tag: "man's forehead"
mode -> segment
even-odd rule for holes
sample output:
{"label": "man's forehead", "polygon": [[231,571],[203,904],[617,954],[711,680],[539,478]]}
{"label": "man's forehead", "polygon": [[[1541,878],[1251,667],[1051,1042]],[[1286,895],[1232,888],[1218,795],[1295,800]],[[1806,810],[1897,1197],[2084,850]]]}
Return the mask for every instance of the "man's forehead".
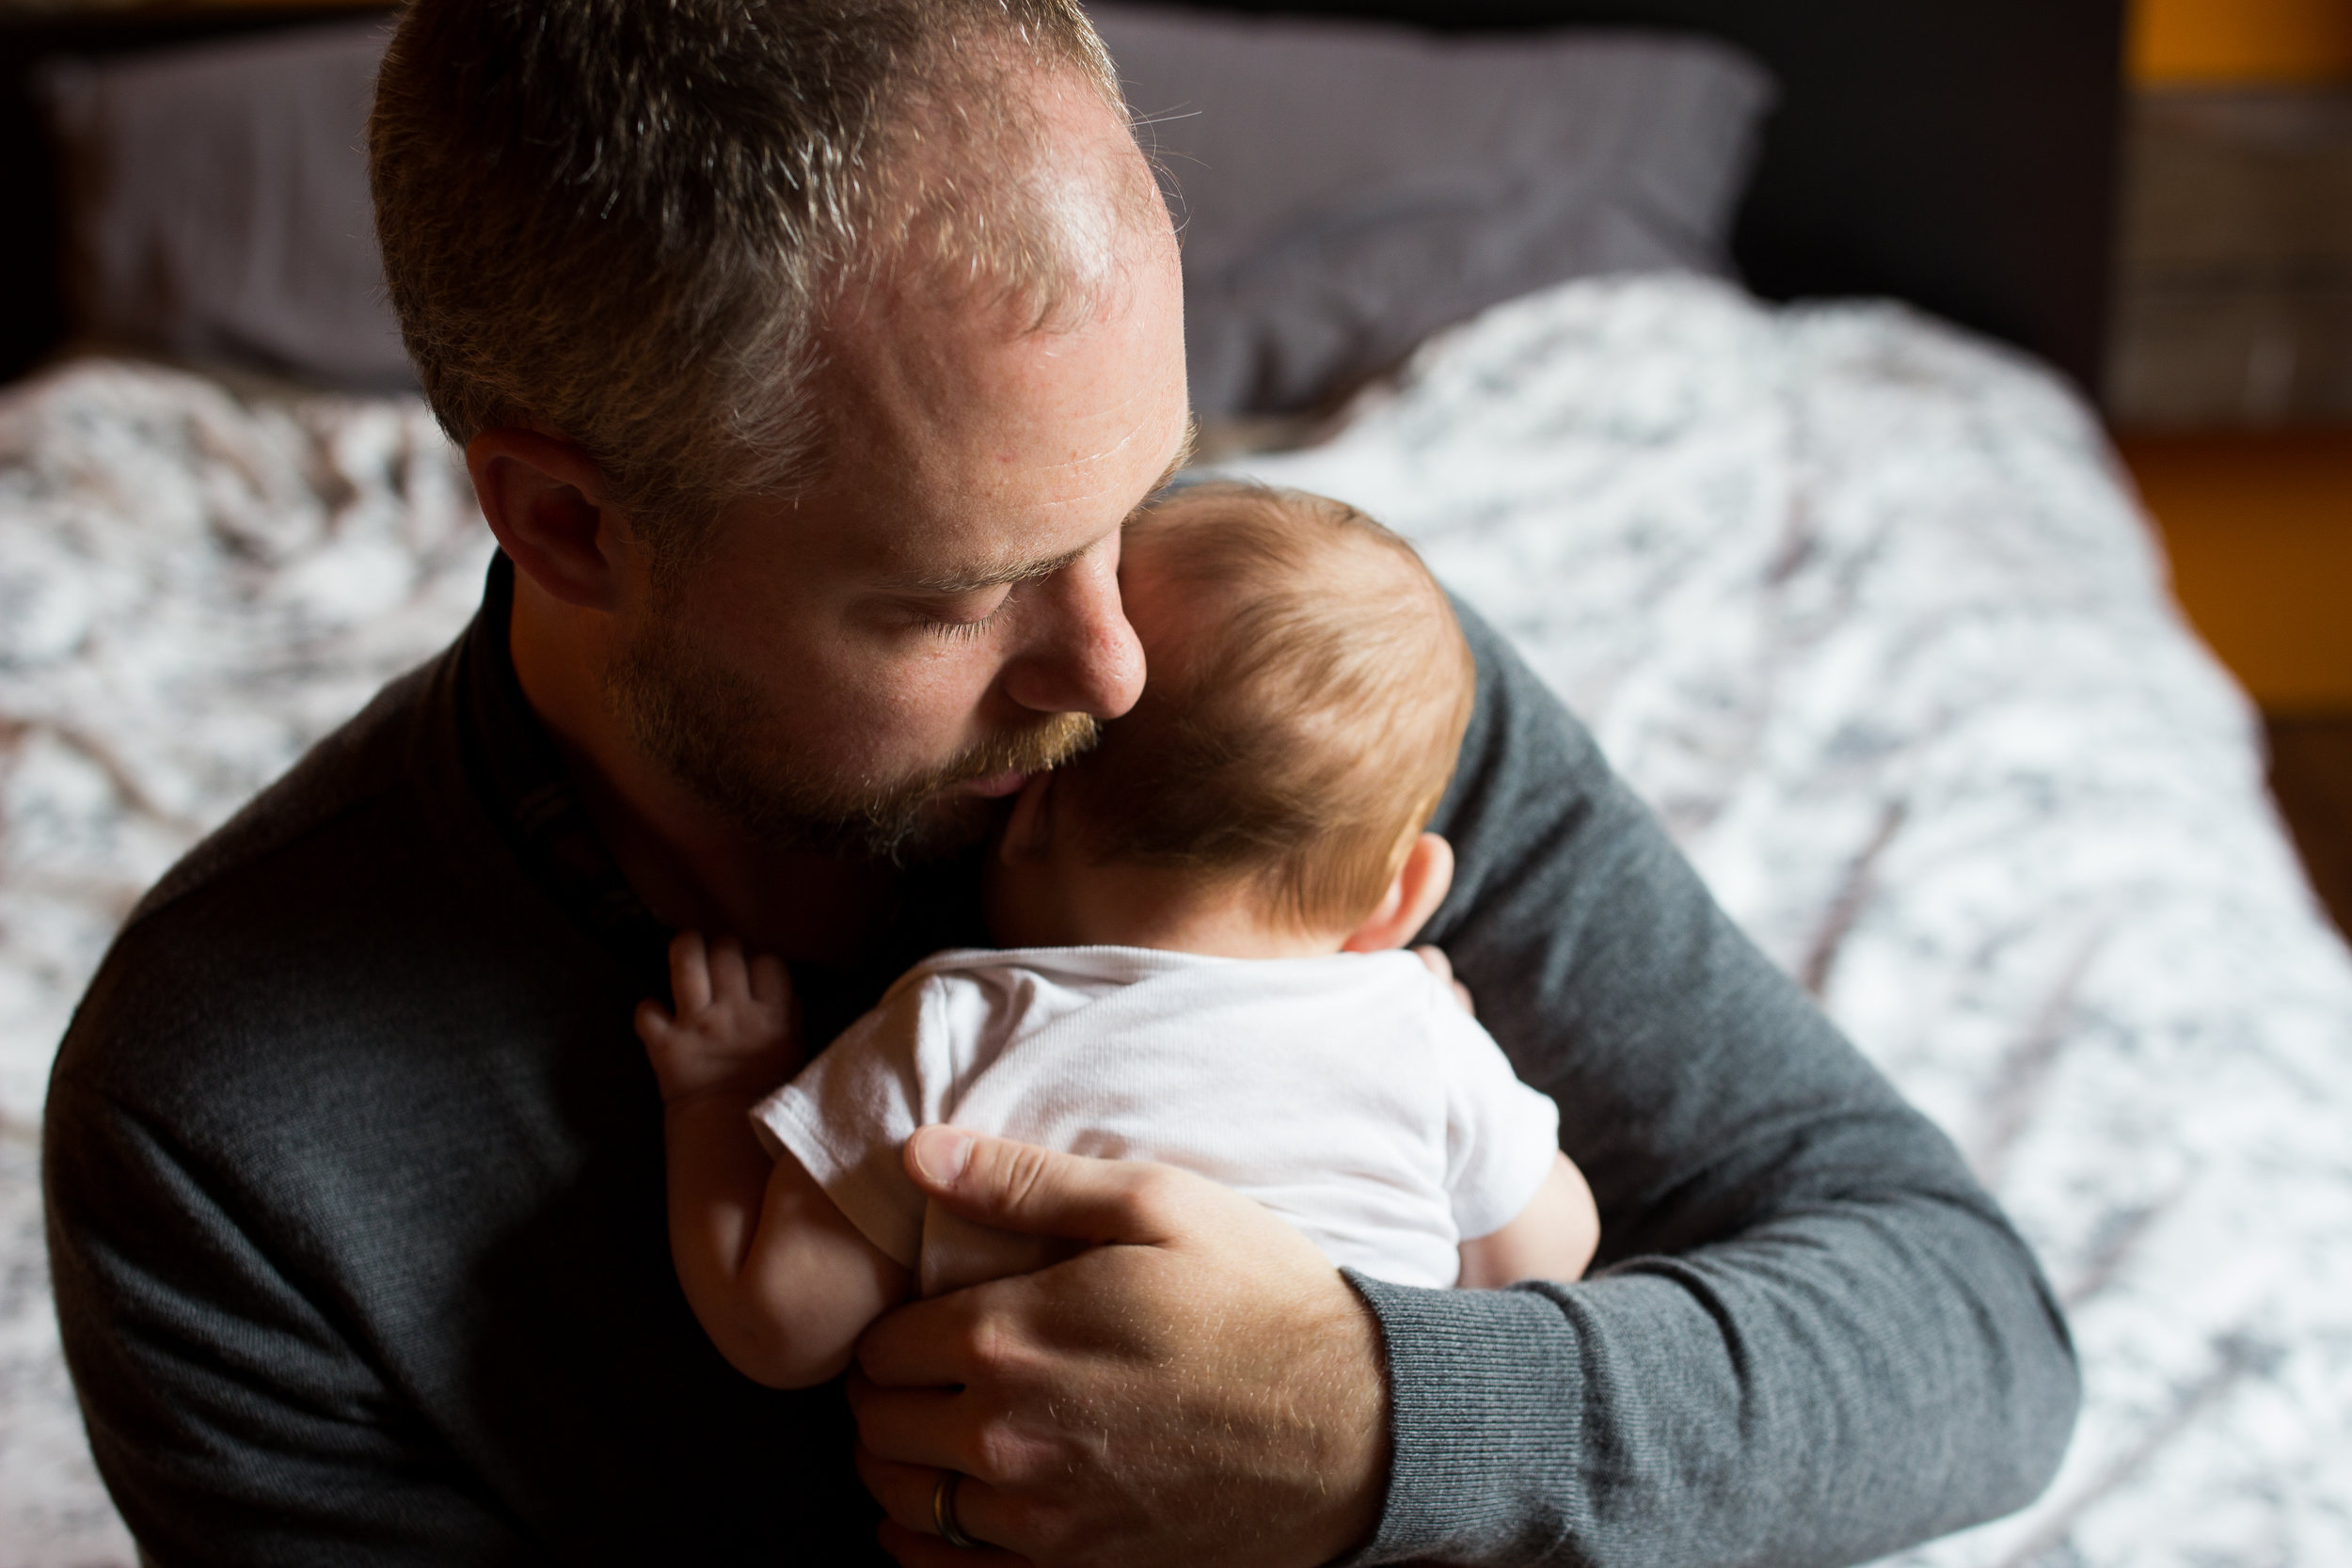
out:
{"label": "man's forehead", "polygon": [[[825,505],[852,530],[839,541],[863,574],[918,591],[950,591],[1047,575],[1120,527],[1129,511],[1163,482],[1187,429],[1180,267],[1164,207],[1155,206],[1152,225],[1123,219],[1116,276],[1082,314],[1043,323],[988,288],[944,287],[911,276],[850,301],[823,333],[828,443]],[[1120,205],[1130,195],[1098,179],[1089,198]],[[1138,153],[1124,147],[1156,205]]]}
{"label": "man's forehead", "polygon": [[[907,592],[949,594],[1049,577],[1071,564],[1100,542],[1099,533],[1066,546],[1042,539],[986,540],[951,525],[913,529],[878,561],[876,574],[886,586]],[[1186,414],[1173,451],[1147,490],[1127,511],[1128,517],[1163,491],[1191,460],[1196,444],[1196,422]],[[1045,524],[1035,531],[1040,535],[1057,531]]]}
{"label": "man's forehead", "polygon": [[1060,309],[1041,311],[1041,300],[993,278],[977,255],[962,263],[936,255],[921,264],[886,265],[870,283],[845,295],[824,326],[822,349],[846,423],[946,451],[993,454],[1019,464],[1086,467],[1138,436],[1156,443],[1165,437],[1162,400],[1169,372],[1182,381],[1182,286],[1172,226],[1141,158],[1120,123],[1112,122],[1130,180],[1104,174],[1102,157],[1084,157],[1039,181],[1055,187],[1039,205],[1061,216],[1052,230],[1089,230],[1088,244],[1047,244],[1044,248],[1101,253],[1073,272],[1087,277]]}
{"label": "man's forehead", "polygon": [[1163,378],[1156,328],[1164,319],[1182,333],[1179,299],[1158,297],[1182,289],[1171,266],[1166,279],[1141,275],[1123,281],[1117,308],[1068,325],[1034,329],[1016,311],[993,299],[908,298],[871,306],[826,333],[824,384],[843,437],[938,443],[946,439],[977,453],[1068,467],[1107,454],[1145,420]]}
{"label": "man's forehead", "polygon": [[829,370],[828,472],[819,488],[844,515],[863,518],[862,539],[842,542],[903,578],[983,582],[1037,575],[1058,557],[1089,546],[1166,479],[1187,430],[1179,278],[1170,255],[1163,275],[1137,278],[1130,309],[1071,328],[1009,334],[997,324],[934,303],[885,323],[866,322],[843,340]]}

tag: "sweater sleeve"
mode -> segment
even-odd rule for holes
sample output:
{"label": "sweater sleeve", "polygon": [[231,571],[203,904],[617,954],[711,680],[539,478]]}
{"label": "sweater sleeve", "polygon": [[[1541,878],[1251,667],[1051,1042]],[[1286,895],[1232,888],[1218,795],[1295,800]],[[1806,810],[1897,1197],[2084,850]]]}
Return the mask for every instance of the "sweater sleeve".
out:
{"label": "sweater sleeve", "polygon": [[1601,1254],[1585,1282],[1448,1293],[1355,1280],[1382,1324],[1392,1384],[1393,1465],[1380,1529],[1359,1561],[1836,1564],[1861,1560],[2020,1507],[2047,1484],[2072,1431],[2078,1372],[2059,1309],[2028,1250],[1951,1148],[1728,921],[1649,814],[1611,773],[1589,737],[1491,630],[1463,610],[1480,677],[1478,710],[1438,823],[1459,857],[1455,886],[1424,938],[1445,947],[1521,1077],[1560,1105],[1562,1144],[1591,1181],[1602,1214]]}
{"label": "sweater sleeve", "polygon": [[95,1460],[149,1565],[311,1563],[331,1548],[339,1560],[428,1566],[509,1562],[532,1556],[524,1536],[435,1434],[414,1419],[340,1326],[334,1307],[301,1289],[264,1245],[231,1219],[233,1177],[188,1155],[156,1127],[95,1091],[62,1079],[53,1084],[44,1119],[44,1177],[50,1217],[48,1236],[59,1323]]}

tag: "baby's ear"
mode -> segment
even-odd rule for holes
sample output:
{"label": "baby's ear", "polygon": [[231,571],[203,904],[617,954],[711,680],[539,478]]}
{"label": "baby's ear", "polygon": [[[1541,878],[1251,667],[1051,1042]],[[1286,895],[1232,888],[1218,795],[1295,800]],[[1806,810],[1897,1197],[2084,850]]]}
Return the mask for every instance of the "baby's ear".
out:
{"label": "baby's ear", "polygon": [[1408,943],[1433,915],[1451,887],[1455,861],[1448,840],[1431,832],[1418,835],[1380,903],[1343,942],[1342,951],[1370,953],[1400,948]]}
{"label": "baby's ear", "polygon": [[1021,791],[1002,831],[996,852],[1007,864],[1041,857],[1050,848],[1052,822],[1046,798],[1052,786],[1054,773],[1050,770],[1030,777]]}

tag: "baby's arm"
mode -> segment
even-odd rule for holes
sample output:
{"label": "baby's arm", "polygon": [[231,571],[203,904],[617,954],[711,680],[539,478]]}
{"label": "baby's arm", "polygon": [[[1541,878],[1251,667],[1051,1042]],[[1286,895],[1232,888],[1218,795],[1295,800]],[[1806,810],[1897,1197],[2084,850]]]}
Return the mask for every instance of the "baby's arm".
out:
{"label": "baby's arm", "polygon": [[739,1371],[772,1387],[801,1387],[826,1381],[845,1369],[857,1336],[878,1314],[907,1296],[910,1273],[871,1244],[788,1151],[771,1163],[753,1131],[749,1111],[798,1068],[797,1022],[785,966],[771,956],[746,958],[739,943],[683,933],[670,948],[675,1014],[650,1000],[641,1005],[635,1017],[665,1103],[669,1224],[675,1265],[690,1303],[716,1347]]}
{"label": "baby's arm", "polygon": [[1492,1289],[1536,1277],[1568,1283],[1581,1277],[1597,1247],[1599,1226],[1596,1203],[1581,1174],[1565,1154],[1557,1154],[1551,1170],[1526,1207],[1498,1231],[1458,1243],[1462,1267],[1458,1285],[1466,1289]]}

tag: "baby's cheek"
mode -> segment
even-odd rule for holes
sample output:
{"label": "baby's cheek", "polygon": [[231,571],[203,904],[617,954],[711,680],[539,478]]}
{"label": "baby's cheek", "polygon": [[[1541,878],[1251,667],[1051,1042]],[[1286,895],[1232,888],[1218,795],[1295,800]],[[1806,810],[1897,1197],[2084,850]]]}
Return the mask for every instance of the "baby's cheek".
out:
{"label": "baby's cheek", "polygon": [[1009,863],[1000,855],[992,857],[983,890],[983,911],[992,937],[1002,947],[1057,945],[1057,937],[1051,929],[1050,869],[1039,859]]}

